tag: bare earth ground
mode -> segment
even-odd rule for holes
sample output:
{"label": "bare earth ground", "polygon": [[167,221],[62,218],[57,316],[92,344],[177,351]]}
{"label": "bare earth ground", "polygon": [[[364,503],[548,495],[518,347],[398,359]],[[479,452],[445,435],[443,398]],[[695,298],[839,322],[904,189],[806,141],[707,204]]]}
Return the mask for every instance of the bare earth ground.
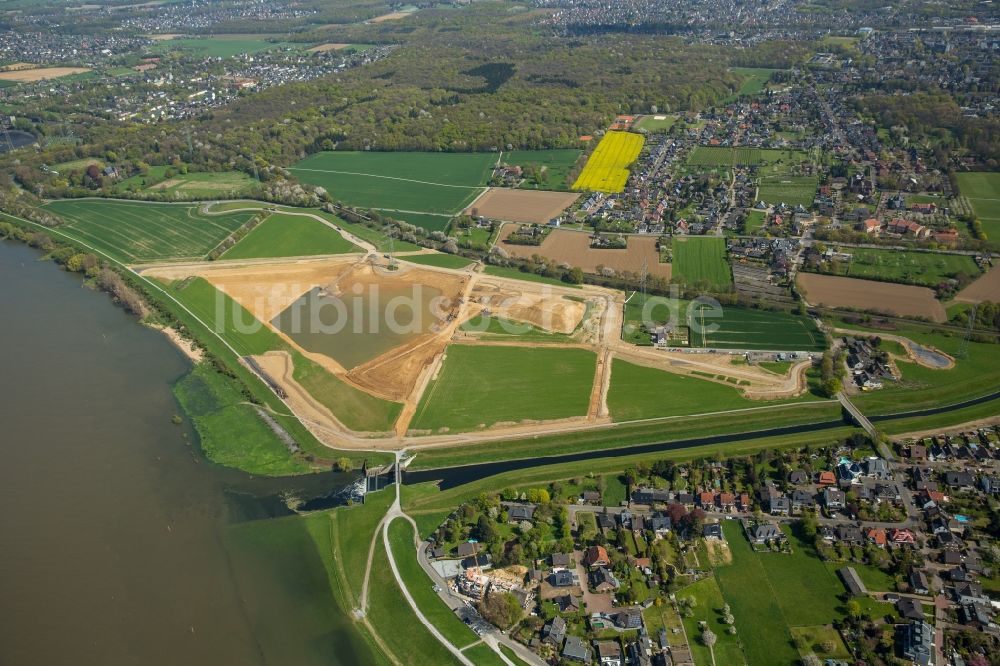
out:
{"label": "bare earth ground", "polygon": [[167,33],[163,34],[148,34],[143,36],[154,41],[166,41],[174,39],[184,35],[177,33]]}
{"label": "bare earth ground", "polygon": [[[257,357],[263,368],[282,385],[288,395],[285,404],[323,442],[334,448],[387,449],[451,446],[523,436],[588,429],[610,425],[606,401],[611,379],[612,360],[616,355],[631,362],[681,374],[707,372],[722,379],[701,378],[734,386],[725,376],[748,384],[736,387],[752,398],[773,399],[798,395],[805,387],[804,374],[809,362],[800,363],[783,376],[753,366],[733,365],[730,354],[681,354],[631,346],[620,339],[624,298],[622,293],[590,286],[577,289],[485,275],[471,271],[401,264],[395,272],[371,263],[375,256],[353,255],[294,260],[272,259],[163,264],[140,267],[142,274],[171,281],[199,275],[232,298],[281,336],[284,342],[342,380],[372,395],[404,404],[393,435],[351,432],[294,380],[291,356],[283,351]],[[439,370],[449,344],[574,347],[594,350],[598,356],[587,415],[570,419],[500,424],[488,431],[408,437],[408,429],[427,384]],[[353,369],[344,368],[327,355],[307,352],[269,323],[304,293],[317,287],[336,293],[347,293],[376,284],[388,288],[419,284],[437,289],[448,299],[450,316],[403,344]],[[482,340],[459,330],[462,323],[486,310],[498,316],[529,324],[554,333],[573,334],[571,340],[555,343],[518,340],[506,341]]]}
{"label": "bare earth ground", "polygon": [[798,273],[797,282],[809,304],[889,312],[900,316],[924,316],[936,322],[943,322],[947,319],[944,307],[934,296],[934,292],[928,288],[844,277],[806,273]]}
{"label": "bare earth ground", "polygon": [[958,293],[953,301],[964,303],[974,303],[986,301],[995,302],[1000,302],[1000,267],[994,267]]}
{"label": "bare earth ground", "polygon": [[173,178],[161,182],[151,186],[149,189],[158,190],[168,189],[169,188],[179,184],[184,181],[179,179]]}
{"label": "bare earth ground", "polygon": [[313,53],[323,53],[331,51],[343,50],[351,45],[347,43],[324,43],[308,49],[308,52]]}
{"label": "bare earth ground", "polygon": [[487,192],[476,200],[475,204],[465,211],[469,215],[474,208],[478,215],[501,221],[544,224],[559,215],[579,198],[579,193],[569,193],[545,191],[521,190],[505,188],[490,188]]}
{"label": "bare earth ground", "polygon": [[83,73],[91,71],[89,68],[75,67],[52,67],[50,68],[24,69],[12,71],[0,72],[0,80],[23,82],[32,82],[51,79],[69,75]]}
{"label": "bare earth ground", "polygon": [[629,236],[627,248],[622,250],[604,249],[590,249],[590,233],[558,229],[550,233],[540,246],[517,245],[505,243],[506,238],[517,229],[519,225],[504,225],[500,232],[498,244],[513,257],[528,258],[536,254],[547,257],[558,263],[579,267],[585,271],[595,273],[598,266],[608,267],[618,272],[626,272],[640,273],[645,258],[649,274],[655,275],[669,279],[671,275],[671,265],[659,263],[659,254],[656,248],[657,238],[649,236]]}
{"label": "bare earth ground", "polygon": [[492,316],[528,323],[547,331],[568,334],[574,332],[581,322],[586,311],[586,303],[566,298],[566,290],[539,283],[519,282],[515,285],[509,280],[504,280],[483,276],[478,279],[470,297]]}

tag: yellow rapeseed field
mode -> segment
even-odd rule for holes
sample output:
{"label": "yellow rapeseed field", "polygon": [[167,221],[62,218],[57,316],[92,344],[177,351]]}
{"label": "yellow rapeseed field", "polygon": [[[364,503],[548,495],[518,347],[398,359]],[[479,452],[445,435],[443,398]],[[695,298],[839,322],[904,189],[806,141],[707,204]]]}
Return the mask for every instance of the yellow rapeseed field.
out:
{"label": "yellow rapeseed field", "polygon": [[638,157],[644,142],[644,137],[634,133],[618,131],[610,131],[603,137],[574,184],[572,189],[598,191],[608,193],[616,193],[623,191],[629,175],[627,167]]}

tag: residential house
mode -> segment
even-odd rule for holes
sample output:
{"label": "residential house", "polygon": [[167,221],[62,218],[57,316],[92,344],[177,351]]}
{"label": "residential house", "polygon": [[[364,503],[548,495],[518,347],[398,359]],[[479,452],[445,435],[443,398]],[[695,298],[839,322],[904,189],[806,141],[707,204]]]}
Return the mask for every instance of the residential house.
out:
{"label": "residential house", "polygon": [[823,501],[824,505],[828,510],[833,511],[843,509],[846,504],[846,496],[844,492],[832,486],[827,486],[823,492]]}
{"label": "residential house", "polygon": [[703,535],[705,539],[712,540],[724,540],[724,537],[721,524],[719,523],[709,523],[703,525]]}
{"label": "residential house", "polygon": [[662,513],[656,513],[649,518],[648,525],[648,529],[654,532],[658,538],[663,538],[672,530],[672,522],[670,517]]}
{"label": "residential house", "polygon": [[569,568],[571,565],[572,559],[571,555],[567,553],[556,552],[551,554],[551,563],[553,568]]}
{"label": "residential house", "polygon": [[958,490],[965,490],[972,489],[976,483],[973,476],[969,471],[962,470],[960,471],[949,471],[945,473],[945,482],[948,487]]}
{"label": "residential house", "polygon": [[518,524],[524,522],[532,522],[536,506],[528,504],[519,504],[508,506],[508,523],[513,524]]}
{"label": "residential house", "polygon": [[584,554],[583,563],[585,567],[606,567],[611,563],[606,549],[602,546],[596,545],[588,547]]}
{"label": "residential house", "polygon": [[786,538],[784,533],[777,524],[771,523],[762,523],[755,526],[751,530],[751,541],[755,544],[761,545],[770,543],[773,541],[780,541]]}
{"label": "residential house", "polygon": [[787,497],[779,496],[777,497],[773,497],[769,500],[768,511],[771,515],[780,515],[785,516],[789,515],[791,508],[790,502]]}
{"label": "residential house", "polygon": [[929,594],[930,586],[926,574],[922,571],[915,569],[910,573],[909,580],[911,590],[916,594],[925,595]]}
{"label": "residential house", "polygon": [[823,470],[817,476],[817,484],[821,486],[832,486],[837,484],[837,477],[833,471]]}
{"label": "residential house", "polygon": [[790,500],[791,513],[799,513],[806,509],[813,509],[816,505],[816,501],[812,492],[801,489],[797,489],[792,492]]}
{"label": "residential house", "polygon": [[562,651],[562,657],[568,660],[575,661],[587,664],[591,663],[591,650],[583,639],[573,635],[567,636],[565,644]]}
{"label": "residential house", "polygon": [[809,478],[807,473],[804,470],[798,469],[790,472],[789,477],[789,483],[793,485],[803,485],[807,483]]}
{"label": "residential house", "polygon": [[934,649],[934,627],[921,620],[913,622],[903,627],[902,636],[902,656],[918,666],[929,666],[933,663]]}
{"label": "residential house", "polygon": [[464,542],[457,545],[457,555],[461,558],[470,557],[474,555],[478,552],[478,543],[472,542]]}
{"label": "residential house", "polygon": [[549,574],[548,581],[551,586],[560,588],[565,587],[575,587],[579,584],[577,575],[575,571],[567,570],[563,569],[554,571]]}
{"label": "residential house", "polygon": [[848,545],[862,545],[865,543],[865,539],[861,529],[853,526],[838,526],[835,531],[837,540]]}
{"label": "residential house", "polygon": [[576,598],[569,594],[554,597],[552,601],[557,607],[561,613],[576,613],[581,609]]}
{"label": "residential house", "polygon": [[922,621],[924,618],[923,606],[920,600],[914,599],[910,597],[901,597],[896,603],[896,607],[901,617],[906,620]]}
{"label": "residential house", "polygon": [[544,625],[541,633],[542,637],[542,641],[555,645],[557,649],[561,647],[566,635],[567,626],[565,620],[561,617],[557,616],[551,621]]}
{"label": "residential house", "polygon": [[622,666],[622,655],[620,646],[617,641],[602,641],[595,642],[595,646],[599,663],[603,666]]}
{"label": "residential house", "polygon": [[622,608],[614,617],[615,624],[618,628],[627,630],[630,629],[637,629],[643,626],[642,609],[638,607]]}
{"label": "residential house", "polygon": [[632,495],[632,501],[638,504],[651,505],[655,503],[666,503],[670,501],[672,497],[670,491],[650,488],[641,488],[634,491]]}
{"label": "residential house", "polygon": [[598,593],[616,591],[620,584],[616,577],[610,569],[602,566],[594,569],[590,572],[590,587]]}

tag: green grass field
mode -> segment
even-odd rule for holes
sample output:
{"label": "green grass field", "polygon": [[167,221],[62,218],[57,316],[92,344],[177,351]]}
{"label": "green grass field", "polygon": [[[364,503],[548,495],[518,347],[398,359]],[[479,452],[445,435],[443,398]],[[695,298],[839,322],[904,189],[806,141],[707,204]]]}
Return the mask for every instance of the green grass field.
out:
{"label": "green grass field", "polygon": [[367,565],[370,544],[383,517],[394,499],[393,492],[370,493],[363,504],[341,507],[325,514],[314,514],[309,517],[328,518],[328,524],[321,520],[315,526],[316,530],[326,535],[331,547],[328,552],[330,557],[334,576],[340,583],[337,587],[342,590],[341,603],[346,612],[358,607],[362,593],[364,572]]}
{"label": "green grass field", "polygon": [[757,210],[750,210],[747,214],[745,225],[745,233],[749,235],[757,235],[761,233],[766,222],[766,215],[765,211]]}
{"label": "green grass field", "polygon": [[688,309],[688,320],[691,327],[691,346],[724,349],[744,349],[782,351],[821,351],[826,348],[825,338],[811,318],[787,313],[731,307],[722,308],[722,316],[717,318],[709,316],[711,310],[705,306],[696,305]]}
{"label": "green grass field", "polygon": [[451,345],[437,378],[427,387],[410,428],[417,430],[436,430],[446,427],[452,432],[477,429],[481,424],[488,427],[501,422],[541,419],[555,419],[586,415],[596,366],[596,355],[588,350]]}
{"label": "green grass field", "polygon": [[277,334],[261,323],[238,303],[222,292],[218,290],[209,282],[200,277],[189,280],[177,281],[168,287],[169,293],[184,305],[212,330],[219,334],[241,355],[259,355],[268,351],[284,349],[286,345]]}
{"label": "green grass field", "polygon": [[368,617],[389,649],[402,664],[417,666],[428,664],[452,665],[459,663],[451,654],[416,618],[412,610],[396,583],[389,565],[382,539],[377,539],[370,583],[373,593],[369,597]]}
{"label": "green grass field", "polygon": [[802,176],[778,175],[762,177],[759,188],[758,199],[772,205],[777,205],[783,203],[793,207],[800,205],[807,209],[812,206],[819,183],[818,176]]}
{"label": "green grass field", "polygon": [[710,666],[713,662],[709,649],[702,641],[699,623],[704,621],[717,638],[714,648],[715,663],[730,666],[738,666],[746,663],[739,641],[739,628],[736,636],[726,633],[727,625],[722,621],[725,602],[715,577],[709,576],[676,592],[677,599],[690,598],[694,600],[693,615],[682,619],[694,660],[696,664]]}
{"label": "green grass field", "polygon": [[[500,158],[503,162],[513,166],[520,166],[526,169],[532,166],[538,167],[545,170],[543,189],[552,189],[561,190],[568,189],[567,177],[583,151],[576,149],[554,149],[537,151],[525,150],[505,151]],[[521,186],[530,189],[536,187],[530,181]]]}
{"label": "green grass field", "polygon": [[957,173],[959,187],[961,194],[967,198],[976,216],[980,219],[984,231],[992,242],[1000,239],[1000,173],[994,172],[978,172],[974,173]]}
{"label": "green grass field", "polygon": [[293,378],[319,402],[328,408],[340,422],[352,430],[360,432],[387,432],[391,431],[402,409],[402,405],[375,397],[344,382],[301,354],[295,353],[293,357]]}
{"label": "green grass field", "polygon": [[456,214],[478,196],[488,179],[492,167],[498,156],[488,153],[354,152],[320,152],[300,161],[289,169],[295,176],[304,182],[324,187],[333,197],[349,205],[383,210],[390,216],[405,219],[405,212],[420,213]]}
{"label": "green grass field", "polygon": [[308,217],[278,213],[273,213],[235,245],[224,253],[221,258],[228,259],[240,259],[324,255],[357,252],[362,250],[348,241],[335,230],[316,220]]}
{"label": "green grass field", "polygon": [[[798,663],[799,654],[792,642],[790,627],[828,624],[839,616],[840,596],[844,591],[843,586],[808,549],[807,545],[793,539],[793,554],[771,553],[755,553],[750,546],[739,523],[725,520],[723,527],[733,558],[732,565],[718,567],[715,572],[724,597],[732,609],[748,663],[790,666]],[[768,622],[760,622],[759,618],[768,618]]]}
{"label": "green grass field", "polygon": [[42,207],[64,220],[60,230],[124,263],[133,263],[166,259],[201,259],[231,233],[249,220],[252,213],[233,213],[215,216],[202,215],[196,206],[99,200],[61,200],[46,204]]}
{"label": "green grass field", "polygon": [[468,626],[464,624],[433,590],[433,583],[418,563],[414,543],[414,529],[406,520],[396,518],[389,526],[389,535],[392,552],[404,584],[423,614],[442,634],[446,639],[458,648],[462,648],[480,639]]}
{"label": "green grass field", "polygon": [[399,258],[400,260],[422,265],[453,269],[462,269],[467,267],[474,262],[466,257],[439,253],[431,254],[407,255]]}
{"label": "green grass field", "polygon": [[673,239],[673,278],[692,287],[717,292],[728,291],[732,284],[732,273],[726,257],[726,240],[720,237],[679,237]]}
{"label": "green grass field", "polygon": [[740,409],[760,407],[779,403],[744,398],[737,388],[706,380],[636,365],[620,359],[613,359],[612,377],[607,399],[609,411],[616,422],[651,418],[698,414]]}
{"label": "green grass field", "polygon": [[273,476],[302,473],[310,469],[304,462],[293,458],[284,444],[261,418],[253,407],[247,404],[237,382],[215,370],[213,366],[202,364],[197,366],[174,386],[174,392],[184,411],[192,420],[198,433],[202,450],[209,459],[220,464],[241,469],[253,474]]}
{"label": "green grass field", "polygon": [[762,91],[772,75],[777,69],[735,67],[730,70],[735,74],[743,78],[743,82],[736,94],[737,96],[748,95],[756,95]]}
{"label": "green grass field", "polygon": [[248,192],[256,182],[244,173],[235,171],[178,173],[170,177],[166,175],[168,170],[176,171],[174,167],[162,166],[150,166],[147,175],[136,175],[116,183],[112,188],[114,193],[139,192],[169,194],[178,199],[212,199],[239,196]]}
{"label": "green grass field", "polygon": [[[656,114],[652,115],[646,115],[639,119],[633,127],[637,130],[645,130],[652,133],[667,132],[677,122],[678,118],[676,115],[668,114]],[[662,119],[657,118],[662,115]]]}
{"label": "green grass field", "polygon": [[852,255],[852,261],[839,264],[834,274],[858,278],[890,281],[923,286],[934,287],[959,274],[963,274],[973,278],[979,276],[981,272],[971,256],[921,252],[913,252],[867,248],[843,248],[843,252]]}

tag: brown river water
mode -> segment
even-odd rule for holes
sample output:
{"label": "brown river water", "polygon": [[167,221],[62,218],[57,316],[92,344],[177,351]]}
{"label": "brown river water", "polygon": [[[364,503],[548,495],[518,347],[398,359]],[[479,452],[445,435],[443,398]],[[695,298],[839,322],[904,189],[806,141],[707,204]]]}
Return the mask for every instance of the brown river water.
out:
{"label": "brown river water", "polygon": [[364,664],[373,660],[350,620],[333,602],[326,573],[311,541],[280,501],[277,494],[288,491],[315,495],[349,483],[347,476],[327,474],[301,479],[259,479],[212,464],[200,454],[190,424],[173,425],[170,418],[179,411],[170,386],[190,368],[162,334],[141,326],[111,303],[107,296],[82,287],[80,278],[66,273],[27,247],[0,242],[0,369],[0,449],[0,665],[155,665]]}

